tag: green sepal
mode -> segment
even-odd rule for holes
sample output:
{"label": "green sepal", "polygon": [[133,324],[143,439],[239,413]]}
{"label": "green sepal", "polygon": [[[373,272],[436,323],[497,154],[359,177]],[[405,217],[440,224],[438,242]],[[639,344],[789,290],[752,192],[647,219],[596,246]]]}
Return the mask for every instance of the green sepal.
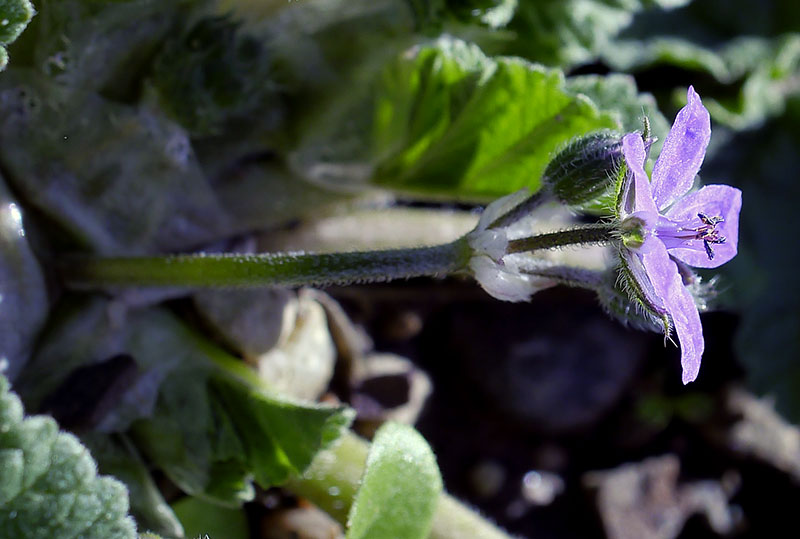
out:
{"label": "green sepal", "polygon": [[[635,253],[626,248],[621,248],[618,257],[618,265],[614,275],[613,284],[599,293],[600,301],[608,312],[623,322],[638,328],[657,330],[662,330],[667,339],[672,333],[672,321],[667,311],[660,303],[655,300],[656,296],[654,292],[648,292],[649,281],[641,268],[637,268],[641,263]],[[637,279],[636,274],[645,275]]]}

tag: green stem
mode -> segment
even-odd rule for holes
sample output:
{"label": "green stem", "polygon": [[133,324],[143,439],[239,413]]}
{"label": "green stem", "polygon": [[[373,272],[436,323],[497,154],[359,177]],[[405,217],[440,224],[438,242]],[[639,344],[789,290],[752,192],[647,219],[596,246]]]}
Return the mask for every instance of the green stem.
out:
{"label": "green stem", "polygon": [[[319,453],[305,473],[290,480],[284,487],[295,494],[305,497],[332,516],[345,526],[350,508],[361,481],[369,448],[369,443],[350,432],[345,432],[332,448]],[[442,492],[434,519],[430,539],[458,539],[466,537],[477,539],[510,539],[508,535],[484,518],[446,493]]]}
{"label": "green stem", "polygon": [[487,228],[492,229],[502,228],[510,226],[531,213],[545,202],[550,199],[549,193],[542,191],[534,193],[510,210],[493,221]]}
{"label": "green stem", "polygon": [[593,269],[542,262],[536,262],[532,264],[520,264],[520,271],[526,274],[549,278],[557,281],[558,283],[566,286],[577,287],[596,291],[604,286],[607,280],[605,271],[593,270]]}
{"label": "green stem", "polygon": [[578,244],[608,243],[615,240],[616,227],[609,224],[593,224],[571,229],[528,237],[510,240],[506,250],[508,254],[555,248],[569,245]]}
{"label": "green stem", "polygon": [[464,238],[439,246],[359,252],[315,254],[297,253],[282,253],[249,255],[229,254],[199,254],[152,257],[72,257],[61,262],[61,274],[67,286],[78,289],[133,286],[158,286],[200,288],[323,285],[381,281],[403,278],[446,275],[463,269],[469,261],[470,249]]}

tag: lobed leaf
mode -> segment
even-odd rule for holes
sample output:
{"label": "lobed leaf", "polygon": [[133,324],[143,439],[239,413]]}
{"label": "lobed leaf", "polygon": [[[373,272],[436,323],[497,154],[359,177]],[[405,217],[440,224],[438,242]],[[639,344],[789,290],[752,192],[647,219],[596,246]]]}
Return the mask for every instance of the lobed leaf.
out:
{"label": "lobed leaf", "polygon": [[128,494],[124,486],[113,478],[96,475],[96,466],[87,449],[71,434],[59,431],[54,419],[43,416],[23,417],[22,405],[18,397],[11,392],[6,378],[0,374],[0,467],[3,471],[0,487],[0,537],[49,538],[53,537],[114,538],[136,538],[136,527],[132,518],[128,516]]}
{"label": "lobed leaf", "polygon": [[[348,408],[296,403],[265,393],[265,383],[247,366],[193,330],[168,311],[160,308],[139,309],[124,313],[100,296],[89,296],[77,301],[68,297],[56,311],[49,328],[45,331],[37,354],[20,378],[20,392],[35,406],[46,405],[53,394],[61,395],[61,402],[88,403],[81,426],[105,432],[129,432],[139,451],[188,494],[202,496],[225,505],[238,505],[254,496],[252,477],[265,488],[285,481],[289,474],[301,473],[317,452],[334,440],[353,418]],[[132,368],[103,371],[112,375],[102,383],[95,384],[93,391],[70,384],[70,374],[77,369],[99,368],[109,363],[109,355],[135,362]],[[122,470],[124,476],[148,490],[133,469]],[[105,447],[116,467],[119,471],[120,451]],[[159,504],[153,496],[150,504],[140,508],[152,512]],[[160,531],[173,524],[161,518]],[[92,376],[90,370],[83,370],[82,377]],[[70,417],[81,417],[79,410],[72,412]]]}
{"label": "lobed leaf", "polygon": [[[373,110],[369,119],[357,118],[342,125],[348,131],[335,130],[326,137],[309,138],[293,157],[306,174],[324,181],[355,181],[354,177],[381,187],[417,196],[486,201],[526,187],[536,191],[540,186],[540,177],[552,152],[572,138],[598,129],[618,126],[611,116],[599,111],[584,95],[574,95],[566,89],[562,73],[513,58],[488,58],[476,46],[450,38],[442,38],[433,45],[415,48],[399,56],[386,66],[373,91]],[[369,143],[350,136],[351,130],[363,138],[369,135]],[[369,146],[369,157],[365,157],[363,145]],[[353,151],[361,143],[362,151]]]}
{"label": "lobed leaf", "polygon": [[[800,10],[795,2],[776,2],[754,12],[748,2],[740,0],[725,2],[725,13],[739,16],[721,17],[713,2],[696,2],[686,9],[663,13],[648,13],[638,18],[619,36],[597,51],[599,59],[613,69],[637,73],[649,72],[657,76],[667,68],[679,68],[670,72],[685,84],[694,83],[702,94],[709,97],[703,100],[715,122],[740,130],[757,127],[767,119],[782,114],[788,100],[800,93],[796,75],[800,65],[800,36],[797,32]],[[677,90],[672,94],[676,104],[683,105],[685,97],[685,90]],[[710,87],[705,93],[703,87]]]}
{"label": "lobed leaf", "polygon": [[140,528],[172,538],[183,538],[185,534],[182,526],[172,509],[165,501],[146,464],[127,435],[90,432],[82,435],[81,440],[90,450],[101,472],[113,476],[127,486],[130,499],[130,511]]}
{"label": "lobed leaf", "polygon": [[398,59],[385,70],[376,104],[375,138],[380,159],[374,174],[374,183],[400,191],[421,192],[477,200],[494,198],[526,187],[534,191],[539,188],[540,177],[552,153],[569,139],[601,128],[616,127],[614,120],[580,95],[571,95],[565,88],[563,75],[557,70],[550,71],[515,58],[488,59],[475,47],[459,41],[442,39],[433,47],[426,47]]}
{"label": "lobed leaf", "polygon": [[589,62],[624,29],[630,25],[636,14],[648,9],[661,11],[686,5],[690,0],[520,0],[518,9],[507,28],[515,33],[515,38],[501,44],[501,50],[508,54],[515,54],[546,65],[568,67]]}

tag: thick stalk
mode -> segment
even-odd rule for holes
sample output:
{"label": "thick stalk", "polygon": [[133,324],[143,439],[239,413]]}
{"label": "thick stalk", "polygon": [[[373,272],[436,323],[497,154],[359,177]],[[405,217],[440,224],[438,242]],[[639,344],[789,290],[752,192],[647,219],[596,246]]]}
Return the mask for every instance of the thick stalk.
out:
{"label": "thick stalk", "polygon": [[61,262],[61,274],[68,287],[83,289],[135,286],[155,287],[216,288],[347,284],[355,282],[370,282],[422,276],[439,276],[457,272],[467,265],[471,253],[465,239],[459,239],[452,243],[430,247],[327,254],[285,253],[245,255],[235,254],[195,254],[146,257],[72,257]]}
{"label": "thick stalk", "polygon": [[[319,453],[310,466],[302,476],[291,479],[284,487],[298,495],[305,497],[327,512],[343,525],[346,524],[348,514],[355,495],[359,487],[369,449],[369,443],[350,432],[346,432],[334,447]],[[440,497],[439,502],[434,518],[430,539],[460,539],[466,537],[476,539],[511,539],[508,535],[477,513],[444,492]]]}

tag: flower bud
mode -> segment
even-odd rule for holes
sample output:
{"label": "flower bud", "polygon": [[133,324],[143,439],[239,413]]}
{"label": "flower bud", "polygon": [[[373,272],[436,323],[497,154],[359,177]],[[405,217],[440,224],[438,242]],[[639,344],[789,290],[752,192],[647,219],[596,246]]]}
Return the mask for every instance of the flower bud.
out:
{"label": "flower bud", "polygon": [[609,131],[600,131],[573,140],[550,161],[543,174],[544,186],[562,203],[573,206],[582,205],[596,200],[609,191],[616,183],[622,161],[622,152],[621,137]]}

